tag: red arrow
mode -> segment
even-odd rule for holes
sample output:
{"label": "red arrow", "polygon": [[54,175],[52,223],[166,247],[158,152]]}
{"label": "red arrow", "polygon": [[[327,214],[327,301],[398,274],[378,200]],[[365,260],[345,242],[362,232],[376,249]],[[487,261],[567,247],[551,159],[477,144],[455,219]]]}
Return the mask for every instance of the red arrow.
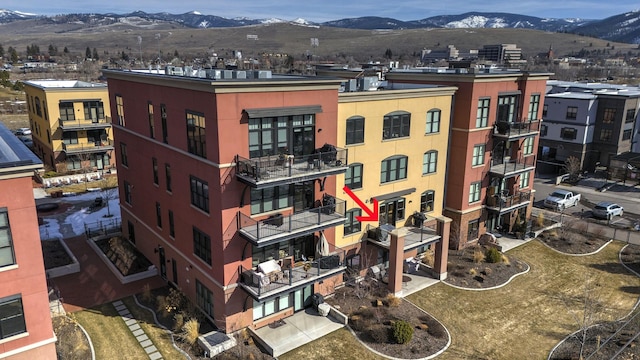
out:
{"label": "red arrow", "polygon": [[372,200],[373,206],[373,210],[369,209],[351,190],[351,189],[346,186],[344,186],[343,190],[369,215],[367,216],[356,216],[356,220],[361,222],[374,221],[379,221],[379,215],[378,200],[374,198]]}

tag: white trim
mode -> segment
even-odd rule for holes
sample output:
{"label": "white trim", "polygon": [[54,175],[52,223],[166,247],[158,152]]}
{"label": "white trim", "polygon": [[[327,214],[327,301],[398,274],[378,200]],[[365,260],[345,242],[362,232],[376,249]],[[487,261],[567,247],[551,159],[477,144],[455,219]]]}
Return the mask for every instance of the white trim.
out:
{"label": "white trim", "polygon": [[0,273],[2,272],[14,270],[19,268],[19,265],[17,264],[11,264],[13,265],[8,265],[0,268]]}
{"label": "white trim", "polygon": [[8,358],[15,355],[41,347],[46,345],[53,344],[57,341],[57,339],[55,335],[53,337],[39,342],[33,343],[23,347],[6,352],[0,354],[0,359]]}

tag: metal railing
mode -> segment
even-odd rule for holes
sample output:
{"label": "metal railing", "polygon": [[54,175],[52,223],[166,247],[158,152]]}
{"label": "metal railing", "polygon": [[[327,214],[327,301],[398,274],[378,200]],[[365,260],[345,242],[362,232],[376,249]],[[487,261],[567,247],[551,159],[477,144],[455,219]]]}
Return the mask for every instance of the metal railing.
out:
{"label": "metal railing", "polygon": [[498,208],[503,209],[512,207],[526,202],[531,201],[532,196],[530,190],[522,190],[524,191],[519,191],[515,194],[499,195],[498,194],[492,195],[487,195],[486,201],[486,205],[492,208]]}
{"label": "metal railing", "polygon": [[69,154],[76,153],[81,153],[91,151],[97,151],[111,149],[113,148],[114,144],[113,140],[109,139],[92,142],[74,144],[70,144],[62,143],[57,149],[57,151],[63,151]]}
{"label": "metal railing", "polygon": [[540,128],[541,121],[537,119],[533,120],[526,120],[514,122],[499,121],[495,123],[494,128],[494,135],[499,136],[509,137],[525,135],[534,133],[539,132]]}
{"label": "metal railing", "polygon": [[105,116],[104,118],[98,119],[81,119],[67,120],[59,118],[57,123],[55,127],[59,127],[64,130],[90,129],[93,128],[102,128],[111,126],[112,120],[110,116]]}
{"label": "metal railing", "polygon": [[84,224],[85,234],[88,239],[98,236],[102,236],[119,233],[122,231],[121,226],[122,228],[121,218],[117,217],[112,218]]}
{"label": "metal railing", "polygon": [[506,175],[528,171],[535,169],[536,163],[536,155],[531,155],[529,156],[522,157],[515,159],[508,159],[508,160],[493,158],[491,160],[490,172],[496,174],[504,176]]}

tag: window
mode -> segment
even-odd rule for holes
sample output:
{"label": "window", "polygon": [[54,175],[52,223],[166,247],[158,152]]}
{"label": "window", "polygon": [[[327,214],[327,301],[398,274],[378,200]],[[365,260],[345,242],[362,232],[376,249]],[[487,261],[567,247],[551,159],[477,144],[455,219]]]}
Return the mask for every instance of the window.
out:
{"label": "window", "polygon": [[156,202],[156,216],[157,226],[160,228],[162,228],[162,219],[161,206],[159,202]]}
{"label": "window", "polygon": [[561,131],[561,138],[567,140],[571,140],[576,139],[577,135],[577,130],[574,128],[562,128]]}
{"label": "window", "polygon": [[388,200],[381,204],[379,210],[379,219],[380,225],[386,224],[390,224],[395,226],[396,222],[405,219],[405,203],[406,203],[404,198],[398,198],[394,200]]}
{"label": "window", "polygon": [[471,183],[469,193],[469,203],[472,203],[480,201],[481,189],[481,182],[473,182],[475,183]]}
{"label": "window", "polygon": [[211,291],[206,287],[196,278],[196,292],[197,306],[206,314],[210,317],[214,317],[213,310],[213,296]]}
{"label": "window", "polygon": [[154,116],[154,109],[153,105],[150,101],[148,104],[148,119],[150,136],[152,139],[155,138]]}
{"label": "window", "polygon": [[169,226],[169,234],[171,237],[175,237],[175,229],[174,214],[172,210],[169,210],[168,212]]}
{"label": "window", "polygon": [[153,183],[156,185],[160,184],[159,183],[158,170],[158,165],[156,157],[152,158],[153,179]]}
{"label": "window", "polygon": [[136,239],[135,236],[135,227],[133,223],[132,223],[129,219],[127,223],[128,229],[128,233],[129,241],[130,241],[135,244]]}
{"label": "window", "polygon": [[162,135],[163,141],[164,143],[168,143],[168,138],[167,117],[166,106],[165,104],[161,104],[160,111],[161,109],[161,117]]}
{"label": "window", "polygon": [[481,144],[479,145],[475,145],[473,149],[472,160],[472,166],[484,165],[485,157],[485,144]]}
{"label": "window", "polygon": [[435,196],[435,191],[433,190],[427,190],[421,194],[420,207],[420,212],[430,212],[434,210]]}
{"label": "window", "polygon": [[77,170],[82,168],[82,162],[80,158],[80,157],[72,155],[66,157],[65,163],[68,170]]}
{"label": "window", "polygon": [[187,130],[187,144],[188,152],[206,159],[206,145],[205,122],[204,114],[200,114],[191,112],[187,112],[186,116]]}
{"label": "window", "polygon": [[84,101],[83,104],[85,119],[88,120],[92,120],[94,123],[101,119],[105,119],[104,112],[104,107],[102,101]]}
{"label": "window", "polygon": [[528,137],[524,139],[522,147],[523,147],[523,154],[525,155],[529,155],[533,153],[534,141],[534,137]]}
{"label": "window", "polygon": [[251,213],[256,214],[284,208],[291,206],[290,185],[284,185],[275,187],[256,190],[252,189],[250,194],[251,198]]}
{"label": "window", "polygon": [[12,242],[12,238],[9,221],[7,208],[0,208],[0,268],[6,266],[15,264],[15,259],[13,247]]}
{"label": "window", "polygon": [[118,119],[117,117],[118,124],[124,127],[125,125],[125,120],[124,109],[123,100],[122,96],[116,94],[115,98],[117,114]]}
{"label": "window", "polygon": [[528,112],[528,120],[533,121],[533,120],[537,120],[538,116],[539,105],[540,99],[540,95],[538,94],[532,94],[530,98],[530,102]]}
{"label": "window", "polygon": [[61,102],[59,105],[60,116],[60,120],[65,121],[71,121],[75,120],[74,104],[71,102]]}
{"label": "window", "polygon": [[131,190],[132,192],[132,186],[126,181],[124,181],[124,192],[125,202],[130,205],[132,205],[132,195]]}
{"label": "window", "polygon": [[527,188],[529,187],[530,177],[530,172],[525,172],[520,175],[520,181],[519,185],[521,189],[523,188]]}
{"label": "window", "polygon": [[364,143],[364,124],[365,120],[364,117],[358,116],[354,116],[346,119],[346,145]]}
{"label": "window", "polygon": [[102,145],[103,138],[106,142],[107,136],[106,132],[103,128],[98,130],[87,130],[86,134],[88,143],[95,143],[96,147]]}
{"label": "window", "polygon": [[471,240],[476,239],[479,237],[479,227],[480,219],[477,219],[469,221],[468,226],[468,236],[467,241]]}
{"label": "window", "polygon": [[548,131],[548,126],[546,125],[541,125],[540,130],[540,136],[543,137],[547,135]]}
{"label": "window", "polygon": [[489,113],[490,102],[490,98],[484,98],[478,100],[477,116],[476,121],[476,128],[487,127],[488,123]]}
{"label": "window", "polygon": [[548,109],[548,105],[546,104],[544,104],[543,107],[543,113],[542,111],[543,118],[546,118],[547,116]]}
{"label": "window", "polygon": [[[263,156],[286,154],[290,154],[290,149],[296,149],[293,155],[309,154],[313,153],[315,149],[315,114],[308,114],[306,115],[298,115],[260,118],[249,118],[249,150],[250,158],[255,158]],[[306,139],[301,146],[300,145],[300,139]]]}
{"label": "window", "polygon": [[190,176],[190,184],[191,200],[191,204],[208,213],[209,213],[209,198],[208,183],[193,176]]}
{"label": "window", "polygon": [[359,163],[350,164],[345,174],[345,186],[347,186],[351,189],[357,189],[362,188],[362,184],[363,164]]}
{"label": "window", "polygon": [[172,181],[171,168],[170,164],[165,164],[165,169],[166,187],[167,191],[171,192],[172,190]]}
{"label": "window", "polygon": [[38,116],[42,117],[41,103],[39,97],[35,97],[35,106],[36,112]]}
{"label": "window", "polygon": [[355,209],[351,209],[346,212],[346,216],[347,220],[345,221],[344,228],[344,236],[351,234],[357,233],[361,231],[361,222],[357,220],[357,217],[362,215],[362,210],[359,208]]}
{"label": "window", "polygon": [[612,137],[612,130],[610,129],[602,129],[600,135],[600,140],[603,141],[610,141]]}
{"label": "window", "polygon": [[440,124],[441,112],[439,109],[435,109],[427,112],[426,119],[425,134],[436,133],[440,132]]}
{"label": "window", "polygon": [[407,176],[407,156],[393,156],[382,161],[381,168],[381,183],[385,183],[401,179],[405,179]]}
{"label": "window", "polygon": [[423,154],[423,164],[422,173],[423,175],[435,173],[437,169],[437,155],[438,155],[437,151],[429,151]]}
{"label": "window", "polygon": [[628,109],[626,115],[625,122],[628,123],[635,121],[636,113],[635,109]]}
{"label": "window", "polygon": [[78,135],[76,131],[72,131],[70,132],[64,132],[63,135],[63,143],[68,145],[71,144],[78,144]]}
{"label": "window", "polygon": [[631,139],[632,134],[632,130],[630,129],[628,129],[623,131],[623,135],[622,140],[627,140]]}
{"label": "window", "polygon": [[616,113],[616,109],[614,108],[605,108],[604,110],[603,119],[603,123],[606,124],[610,124],[614,122],[615,120]]}
{"label": "window", "polygon": [[517,99],[517,95],[508,95],[504,96],[498,96],[497,122],[515,122]]}
{"label": "window", "polygon": [[120,143],[120,147],[121,163],[124,166],[128,166],[128,160],[127,149],[127,145],[124,143]]}
{"label": "window", "polygon": [[410,134],[410,120],[411,114],[406,112],[396,112],[385,115],[383,119],[383,140],[391,139],[401,137],[408,137]]}
{"label": "window", "polygon": [[[269,300],[263,302],[253,301],[253,319],[254,321],[284,310],[291,307],[289,295],[284,295],[279,297]],[[310,296],[310,290],[305,289],[305,294],[308,290]]]}
{"label": "window", "polygon": [[211,265],[211,241],[209,236],[195,227],[193,227],[194,254],[200,258],[208,264]]}
{"label": "window", "polygon": [[26,325],[24,315],[22,300],[20,295],[15,295],[0,299],[0,339],[5,339],[26,332]]}
{"label": "window", "polygon": [[566,119],[570,120],[574,120],[577,119],[577,114],[578,108],[573,106],[568,106],[567,109],[566,115]]}

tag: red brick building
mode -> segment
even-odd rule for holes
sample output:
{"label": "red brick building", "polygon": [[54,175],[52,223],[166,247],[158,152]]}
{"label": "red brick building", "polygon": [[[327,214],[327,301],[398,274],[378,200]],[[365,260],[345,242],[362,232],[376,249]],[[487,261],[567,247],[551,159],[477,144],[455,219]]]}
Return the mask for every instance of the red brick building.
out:
{"label": "red brick building", "polygon": [[55,343],[56,338],[52,328],[43,260],[35,204],[32,187],[32,178],[34,171],[42,168],[42,163],[27,147],[4,126],[0,123],[0,359],[24,360],[39,359],[56,359]]}

